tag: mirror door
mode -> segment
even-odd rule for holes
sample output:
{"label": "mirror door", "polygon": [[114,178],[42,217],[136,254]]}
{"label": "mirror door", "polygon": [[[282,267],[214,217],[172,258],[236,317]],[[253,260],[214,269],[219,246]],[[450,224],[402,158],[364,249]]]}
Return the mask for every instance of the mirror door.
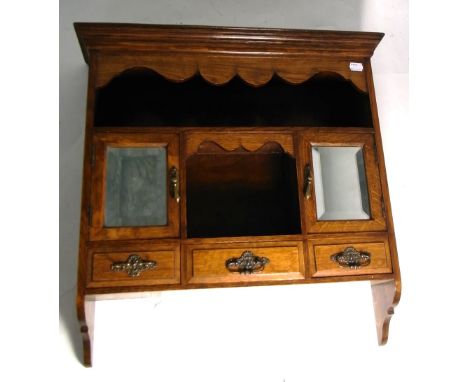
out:
{"label": "mirror door", "polygon": [[91,223],[90,240],[99,240],[141,238],[179,237],[179,181],[178,136],[174,134],[97,134],[94,140],[93,169]]}
{"label": "mirror door", "polygon": [[383,213],[382,196],[377,164],[376,160],[373,135],[362,133],[304,133],[302,146],[303,156],[303,196],[307,230],[309,233],[326,232],[341,232],[374,231],[385,230],[386,225]]}

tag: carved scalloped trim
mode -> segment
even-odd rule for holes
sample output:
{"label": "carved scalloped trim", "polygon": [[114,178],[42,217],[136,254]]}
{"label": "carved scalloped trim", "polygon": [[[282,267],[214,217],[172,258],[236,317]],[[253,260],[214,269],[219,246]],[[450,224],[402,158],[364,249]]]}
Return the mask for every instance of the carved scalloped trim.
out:
{"label": "carved scalloped trim", "polygon": [[279,142],[272,141],[268,141],[256,147],[252,146],[247,147],[243,144],[233,146],[225,143],[221,144],[217,142],[210,140],[205,140],[198,145],[197,154],[217,154],[222,152],[237,153],[259,153],[272,154],[285,153],[284,149]]}
{"label": "carved scalloped trim", "polygon": [[268,149],[268,145],[275,144],[277,149],[281,147],[281,151],[289,155],[294,156],[293,136],[289,134],[258,134],[238,133],[234,134],[209,132],[211,133],[194,133],[189,135],[185,147],[185,155],[190,156],[200,152],[200,145],[208,144],[208,151],[210,148],[216,150],[217,146],[225,152],[231,152],[240,148],[249,152],[254,152],[260,149]]}
{"label": "carved scalloped trim", "polygon": [[107,57],[103,57],[98,60],[98,72],[96,80],[96,88],[104,87],[113,79],[131,69],[146,69],[154,71],[168,80],[176,82],[184,82],[198,74],[208,82],[214,85],[222,85],[227,83],[237,76],[249,85],[257,87],[265,85],[276,75],[291,84],[300,84],[307,81],[316,75],[322,73],[334,73],[351,82],[359,92],[368,92],[365,72],[352,72],[349,68],[349,61],[340,61],[323,63],[319,61],[300,59],[288,59],[276,60],[272,58],[244,57],[192,57],[173,55],[174,56],[124,57],[119,60],[111,60]]}

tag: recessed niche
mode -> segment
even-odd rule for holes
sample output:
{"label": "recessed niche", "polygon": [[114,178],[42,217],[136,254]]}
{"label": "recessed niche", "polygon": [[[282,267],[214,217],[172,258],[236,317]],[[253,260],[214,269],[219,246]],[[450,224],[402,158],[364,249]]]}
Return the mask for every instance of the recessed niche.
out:
{"label": "recessed niche", "polygon": [[372,127],[372,121],[368,94],[357,89],[352,82],[333,72],[318,73],[308,80],[300,84],[292,84],[275,75],[263,86],[255,87],[245,82],[238,75],[224,85],[212,85],[198,74],[183,82],[172,82],[150,69],[128,69],[96,92],[95,126],[130,126],[202,127],[301,126],[346,127]]}
{"label": "recessed niche", "polygon": [[202,145],[204,149],[189,157],[186,162],[187,202],[187,234],[189,238],[297,234],[301,233],[295,158],[284,152],[279,144],[271,142],[253,152],[243,150],[225,151],[214,143]]}

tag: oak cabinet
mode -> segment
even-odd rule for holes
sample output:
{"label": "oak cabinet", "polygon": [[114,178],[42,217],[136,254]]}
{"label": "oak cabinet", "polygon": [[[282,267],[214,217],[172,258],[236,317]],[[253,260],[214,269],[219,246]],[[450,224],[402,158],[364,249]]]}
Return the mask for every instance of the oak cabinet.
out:
{"label": "oak cabinet", "polygon": [[79,259],[77,308],[83,339],[85,365],[91,366],[94,301],[108,294],[198,288],[362,280],[371,280],[379,344],[387,342],[389,319],[400,297],[401,282],[372,76],[370,58],[383,35],[378,33],[118,24],[76,23],[75,27],[89,73]]}

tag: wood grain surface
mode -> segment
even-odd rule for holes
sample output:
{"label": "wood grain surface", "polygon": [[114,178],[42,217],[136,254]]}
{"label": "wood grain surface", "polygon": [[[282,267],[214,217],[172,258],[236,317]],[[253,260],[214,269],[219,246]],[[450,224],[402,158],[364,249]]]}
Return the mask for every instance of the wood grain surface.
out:
{"label": "wood grain surface", "polygon": [[[328,276],[368,274],[385,273],[391,273],[392,270],[388,248],[388,244],[380,241],[375,243],[349,243],[333,245],[323,245],[317,244],[313,245],[315,263],[316,271],[313,276],[315,277]],[[370,264],[357,269],[342,267],[337,263],[331,260],[331,256],[342,252],[349,247],[355,248],[357,251],[369,253],[371,257]]]}
{"label": "wood grain surface", "polygon": [[[157,245],[150,251],[143,251],[139,250],[129,251],[106,251],[92,250],[92,269],[90,273],[90,279],[88,283],[88,287],[111,286],[153,285],[158,284],[176,284],[180,283],[180,249],[179,245],[170,246],[166,245]],[[156,263],[155,268],[142,271],[138,276],[134,277],[123,271],[117,272],[111,270],[111,266],[118,262],[126,262],[131,255],[137,255],[144,261],[152,261]]]}
{"label": "wood grain surface", "polygon": [[[193,284],[198,283],[202,284],[207,283],[239,282],[248,283],[254,281],[281,280],[286,280],[303,279],[305,275],[303,246],[302,242],[280,242],[268,243],[261,244],[253,243],[241,243],[228,245],[188,246],[185,247],[185,258],[187,273],[187,282]],[[269,258],[269,262],[261,272],[249,274],[242,274],[235,272],[230,272],[226,267],[226,261],[231,258],[240,258],[245,251],[250,251],[256,256]]]}

